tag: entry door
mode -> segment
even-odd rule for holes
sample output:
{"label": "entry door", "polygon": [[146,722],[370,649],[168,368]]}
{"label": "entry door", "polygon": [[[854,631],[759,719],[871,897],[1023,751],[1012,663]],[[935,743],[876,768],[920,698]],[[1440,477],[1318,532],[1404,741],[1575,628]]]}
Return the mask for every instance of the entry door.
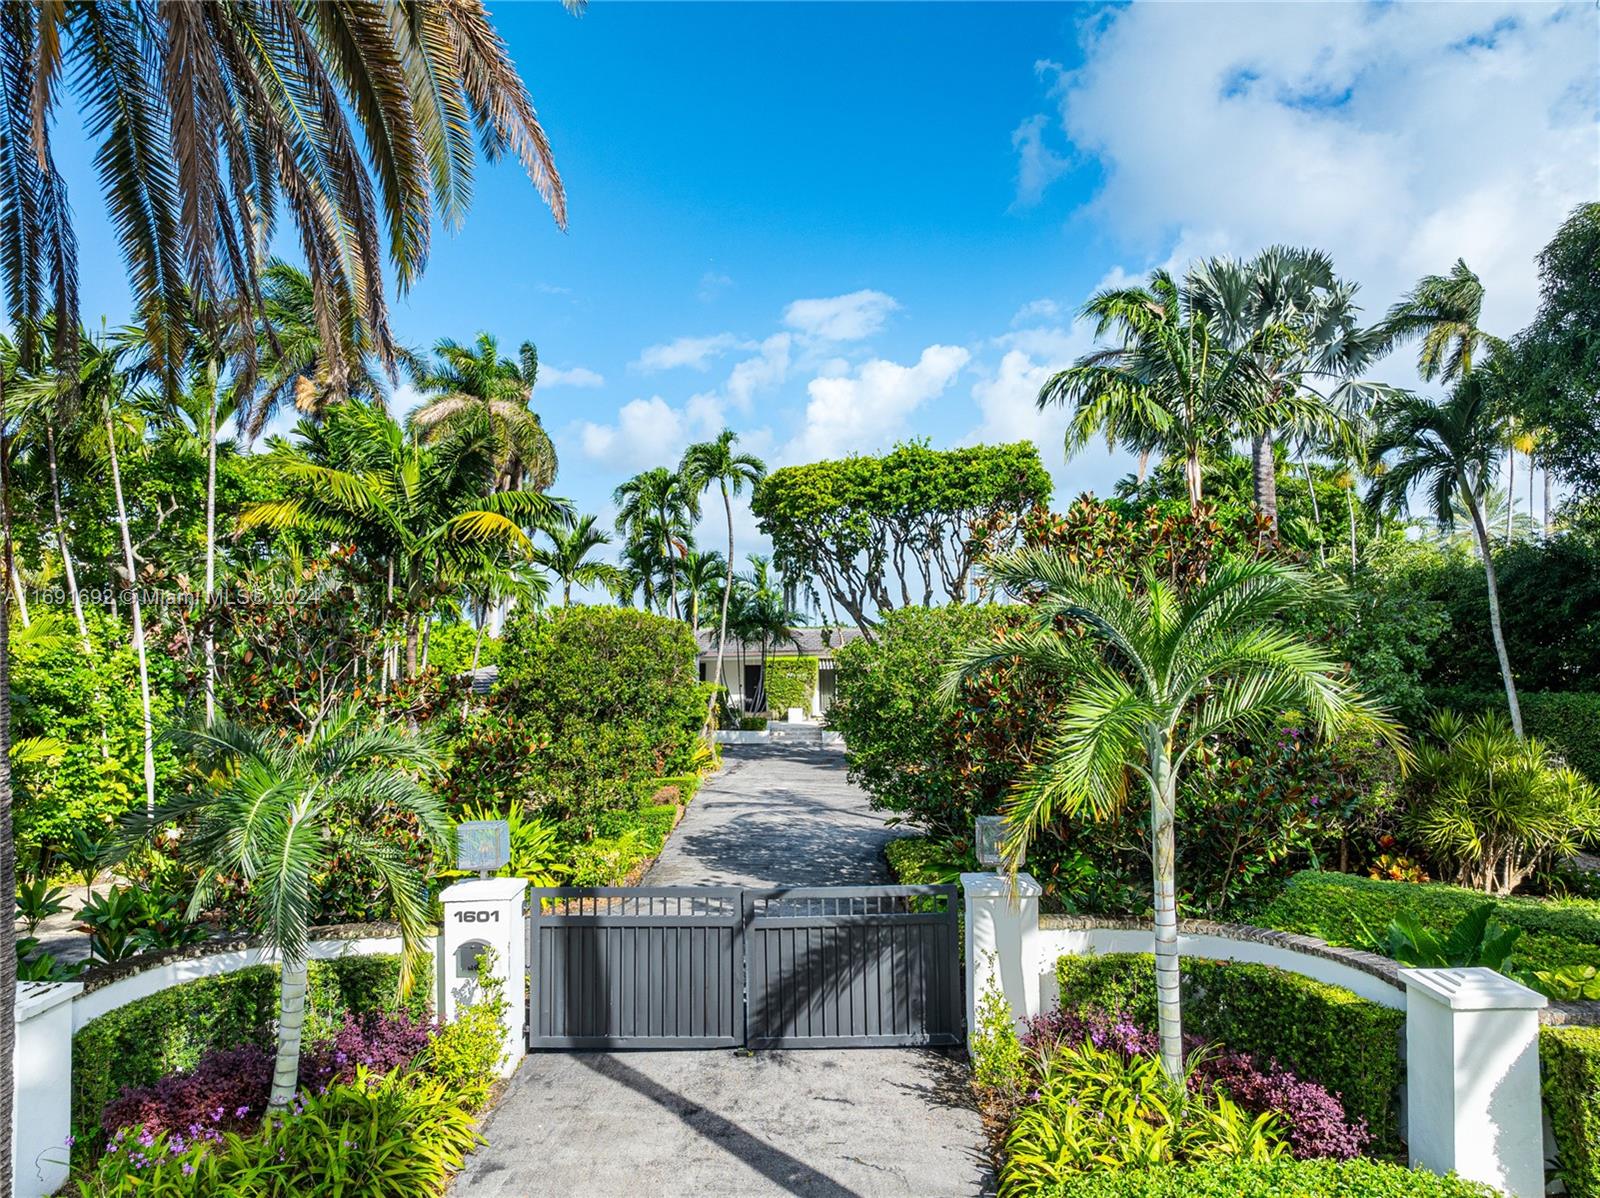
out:
{"label": "entry door", "polygon": [[759,710],[758,705],[761,677],[761,669],[759,663],[755,664],[746,664],[744,668],[743,703],[745,710],[750,711]]}

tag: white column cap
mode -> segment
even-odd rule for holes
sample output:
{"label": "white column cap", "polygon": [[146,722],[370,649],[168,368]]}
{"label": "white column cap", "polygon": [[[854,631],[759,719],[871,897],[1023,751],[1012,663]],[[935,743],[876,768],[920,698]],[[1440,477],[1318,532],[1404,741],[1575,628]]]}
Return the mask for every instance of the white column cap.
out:
{"label": "white column cap", "polygon": [[1548,1006],[1548,1000],[1545,996],[1487,967],[1465,967],[1467,968],[1403,969],[1398,972],[1410,993],[1415,992],[1453,1010],[1537,1010]]}
{"label": "white column cap", "polygon": [[1042,895],[1043,887],[1027,872],[1019,872],[1014,879],[1008,874],[982,873],[961,873],[960,884],[968,898],[1009,898],[1014,895],[1023,898],[1036,898]]}
{"label": "white column cap", "polygon": [[526,892],[529,883],[523,878],[489,878],[485,879],[470,879],[455,883],[441,892],[440,901],[445,904],[465,902],[480,903],[502,901],[521,900]]}

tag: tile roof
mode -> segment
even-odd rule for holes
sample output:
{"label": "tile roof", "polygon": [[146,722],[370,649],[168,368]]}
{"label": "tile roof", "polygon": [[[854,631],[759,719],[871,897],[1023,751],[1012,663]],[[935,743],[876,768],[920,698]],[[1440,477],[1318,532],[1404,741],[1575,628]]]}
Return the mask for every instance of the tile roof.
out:
{"label": "tile roof", "polygon": [[[860,638],[862,634],[858,627],[832,627],[826,630],[830,635],[825,645],[823,637],[824,629],[817,627],[802,627],[793,629],[795,639],[768,644],[768,654],[784,656],[793,655],[831,658],[833,651],[843,644]],[[702,659],[714,659],[716,654],[717,629],[701,629],[699,639]],[[730,636],[727,651],[737,653],[738,641]],[[753,642],[747,646],[747,652],[757,650],[758,646]]]}

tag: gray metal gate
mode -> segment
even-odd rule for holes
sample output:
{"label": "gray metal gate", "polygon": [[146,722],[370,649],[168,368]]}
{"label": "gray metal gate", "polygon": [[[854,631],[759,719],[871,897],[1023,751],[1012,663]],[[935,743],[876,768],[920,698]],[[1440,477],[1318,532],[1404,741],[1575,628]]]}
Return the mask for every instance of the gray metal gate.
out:
{"label": "gray metal gate", "polygon": [[957,888],[953,886],[799,888],[760,890],[721,888],[534,888],[529,932],[530,1048],[808,1047],[959,1044],[963,1038]]}

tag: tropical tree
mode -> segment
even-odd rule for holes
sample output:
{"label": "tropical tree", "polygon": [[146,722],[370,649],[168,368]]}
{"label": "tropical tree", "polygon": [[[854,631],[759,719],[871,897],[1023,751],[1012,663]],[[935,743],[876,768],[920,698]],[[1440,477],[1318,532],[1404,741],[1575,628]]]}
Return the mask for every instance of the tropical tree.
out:
{"label": "tropical tree", "polygon": [[1097,339],[1114,333],[1116,344],[1092,351],[1046,381],[1038,395],[1038,407],[1060,405],[1072,408],[1065,440],[1069,457],[1100,434],[1111,444],[1143,452],[1157,447],[1164,455],[1181,460],[1191,509],[1203,499],[1202,457],[1223,445],[1262,408],[1272,383],[1261,367],[1258,336],[1232,346],[1212,318],[1195,302],[1193,290],[1164,270],[1156,270],[1146,287],[1115,288],[1098,292],[1083,307],[1082,316],[1094,319]]}
{"label": "tropical tree", "polygon": [[1181,1078],[1184,1058],[1179,980],[1175,870],[1177,797],[1180,776],[1191,754],[1211,737],[1233,731],[1263,732],[1287,710],[1301,711],[1323,735],[1361,723],[1400,746],[1398,730],[1383,713],[1353,690],[1337,657],[1292,632],[1280,617],[1323,607],[1338,597],[1334,580],[1266,560],[1222,562],[1204,583],[1183,591],[1147,567],[1134,588],[1115,576],[1091,575],[1060,550],[1020,550],[991,559],[990,573],[1001,587],[1032,599],[1026,626],[999,642],[986,639],[961,653],[944,677],[943,694],[952,699],[961,683],[1001,663],[1020,663],[1042,677],[1064,679],[1066,699],[1042,747],[1016,781],[1006,808],[1010,859],[1019,863],[1030,840],[1063,816],[1105,817],[1124,808],[1137,781],[1147,795],[1153,869],[1156,968],[1161,1059],[1170,1077]]}
{"label": "tropical tree", "polygon": [[[766,473],[764,461],[752,454],[736,452],[734,448],[739,436],[732,430],[725,428],[715,440],[692,444],[686,450],[679,468],[679,474],[696,494],[702,494],[714,484],[719,488],[724,505],[728,538],[725,579],[721,599],[714,680],[720,687],[728,626],[728,607],[733,588],[735,552],[731,496],[739,494],[747,482],[752,489],[759,485]],[[717,695],[714,689],[707,708],[707,725],[711,723]]]}
{"label": "tropical tree", "polygon": [[613,564],[590,558],[593,551],[611,543],[610,535],[596,526],[597,518],[590,513],[578,518],[570,528],[555,526],[538,530],[551,542],[548,546],[536,546],[531,554],[533,562],[549,572],[562,585],[562,606],[570,605],[572,586],[613,588],[620,581],[621,569]]}
{"label": "tropical tree", "polygon": [[1419,339],[1418,372],[1423,380],[1451,383],[1472,373],[1475,360],[1485,351],[1492,355],[1505,353],[1506,343],[1479,327],[1484,291],[1480,278],[1459,258],[1448,275],[1425,275],[1410,292],[1391,308],[1379,330],[1385,349]]}
{"label": "tropical tree", "polygon": [[[614,489],[613,500],[619,508],[614,527],[631,541],[649,547],[648,555],[661,565],[666,585],[659,590],[662,600],[674,617],[680,616],[676,581],[677,559],[689,551],[692,539],[693,521],[699,517],[699,493],[682,475],[664,467],[657,467],[634,476]],[[657,589],[651,584],[646,591],[653,592]]]}
{"label": "tropical tree", "polygon": [[1275,441],[1287,432],[1311,443],[1329,438],[1337,428],[1339,415],[1364,410],[1388,388],[1353,378],[1383,347],[1381,332],[1358,325],[1357,286],[1336,277],[1330,256],[1319,250],[1272,245],[1247,261],[1216,257],[1195,266],[1188,283],[1196,310],[1203,313],[1229,348],[1254,347],[1266,391],[1259,406],[1249,414],[1256,504],[1276,528],[1277,518]]}
{"label": "tropical tree", "polygon": [[487,420],[494,428],[500,443],[492,483],[495,490],[531,489],[544,490],[554,482],[558,466],[555,448],[538,415],[529,406],[538,371],[537,350],[531,342],[522,343],[519,362],[499,356],[497,339],[481,331],[470,348],[445,337],[435,344],[432,363],[412,362],[412,381],[427,398],[409,417],[410,424],[427,439],[434,439],[464,421]]}
{"label": "tropical tree", "polygon": [[751,553],[747,558],[751,569],[735,579],[737,591],[729,624],[742,645],[754,641],[759,645],[760,652],[757,693],[746,697],[748,702],[753,702],[753,710],[764,710],[766,699],[766,671],[770,647],[786,640],[798,644],[793,626],[803,620],[803,614],[791,608],[787,601],[782,581],[773,571],[769,557]]}
{"label": "tropical tree", "polygon": [[682,560],[681,600],[680,607],[687,613],[686,619],[697,638],[700,630],[700,607],[703,600],[720,604],[725,585],[725,564],[721,554],[714,551],[690,550]]}
{"label": "tropical tree", "polygon": [[269,1107],[284,1110],[296,1094],[307,985],[308,932],[316,905],[317,886],[335,857],[357,862],[380,879],[393,906],[403,945],[401,988],[407,991],[424,968],[432,938],[426,882],[407,856],[411,846],[386,839],[373,830],[398,816],[413,828],[412,835],[448,865],[451,826],[442,806],[421,781],[439,765],[432,742],[399,726],[373,722],[357,705],[347,702],[325,713],[303,737],[226,722],[180,734],[181,743],[194,752],[207,784],[196,787],[192,795],[164,804],[150,817],[130,821],[130,844],[160,827],[175,825],[186,830],[179,843],[183,859],[197,870],[197,884],[187,912],[192,920],[211,907],[224,877],[240,878],[248,895],[245,914],[279,959],[281,970],[277,1050]]}
{"label": "tropical tree", "polygon": [[1413,491],[1423,492],[1435,523],[1444,531],[1454,527],[1458,510],[1466,511],[1485,571],[1491,633],[1499,662],[1513,730],[1520,739],[1523,729],[1517,693],[1502,628],[1498,586],[1489,534],[1482,508],[1483,499],[1494,481],[1498,460],[1497,449],[1504,439],[1504,421],[1479,371],[1460,378],[1444,402],[1436,404],[1413,394],[1402,394],[1379,406],[1371,454],[1387,464],[1369,489],[1369,502],[1396,512],[1408,510]]}
{"label": "tropical tree", "polygon": [[527,559],[534,547],[524,527],[553,525],[571,518],[567,503],[528,489],[485,492],[487,474],[499,446],[492,427],[484,420],[462,424],[434,445],[415,442],[386,413],[364,405],[346,404],[331,412],[321,426],[303,420],[295,431],[299,444],[278,443],[273,448],[274,467],[291,489],[286,497],[247,504],[239,519],[240,529],[293,530],[356,543],[383,580],[386,620],[396,612],[396,595],[403,620],[407,676],[417,675],[421,613],[439,577],[469,567],[485,546],[500,546]]}

